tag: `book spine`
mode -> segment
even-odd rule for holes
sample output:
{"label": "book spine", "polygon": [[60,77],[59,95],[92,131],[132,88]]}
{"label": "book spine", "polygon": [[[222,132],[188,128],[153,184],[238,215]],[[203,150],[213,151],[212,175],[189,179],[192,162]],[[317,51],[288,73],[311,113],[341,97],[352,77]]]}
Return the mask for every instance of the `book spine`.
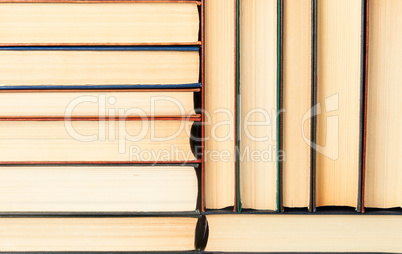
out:
{"label": "book spine", "polygon": [[90,218],[98,218],[105,217],[103,218],[122,217],[132,217],[130,218],[139,217],[180,217],[199,218],[201,215],[198,209],[193,211],[185,212],[122,212],[52,212],[0,212],[0,218],[7,218],[11,217],[16,218],[83,218],[81,217]]}
{"label": "book spine", "polygon": [[84,85],[77,86],[75,85],[68,86],[58,85],[46,85],[24,86],[0,86],[0,91],[15,90],[25,90],[23,91],[32,90],[44,90],[48,91],[55,90],[80,90],[80,91],[84,90],[93,89],[93,91],[105,89],[111,90],[122,89],[143,89],[147,90],[152,89],[190,89],[201,88],[202,84],[200,83],[195,83],[191,84],[169,84],[147,85]]}
{"label": "book spine", "polygon": [[236,34],[236,71],[237,75],[236,86],[236,112],[235,116],[236,118],[235,122],[236,126],[236,175],[235,173],[236,181],[236,201],[237,212],[241,212],[242,207],[241,203],[240,188],[240,165],[239,161],[240,155],[240,139],[238,134],[240,133],[240,119],[241,121],[240,112],[241,112],[240,108],[240,104],[238,100],[240,97],[240,74],[241,76],[240,69],[240,2],[238,1],[236,5],[236,25],[237,29]]}
{"label": "book spine", "polygon": [[207,219],[205,215],[203,215],[199,217],[197,222],[195,236],[195,249],[200,251],[203,252],[207,244],[209,233],[209,228]]}
{"label": "book spine", "polygon": [[239,142],[238,138],[239,130],[238,131],[239,126],[238,121],[240,120],[239,115],[239,110],[237,101],[239,97],[239,84],[240,66],[239,55],[240,57],[239,48],[239,39],[240,41],[239,34],[239,0],[235,0],[235,21],[234,19],[235,25],[235,29],[234,34],[235,38],[234,43],[235,41],[235,50],[234,55],[235,53],[235,66],[234,64],[235,72],[235,85],[234,83],[235,89],[234,97],[235,104],[234,108],[236,112],[234,112],[234,118],[235,116],[234,122],[236,126],[234,136],[235,143],[234,147],[235,161],[235,183],[234,194],[235,192],[234,199],[235,197],[233,211],[236,212],[241,210],[240,198],[240,194],[239,163],[238,161],[239,155],[238,151],[239,147]]}
{"label": "book spine", "polygon": [[50,50],[59,51],[199,51],[199,46],[139,46],[103,46],[104,44],[101,46],[86,46],[60,46],[60,43],[55,46],[12,46],[0,47],[0,50],[17,51],[24,51],[28,50],[37,51],[52,51]]}
{"label": "book spine", "polygon": [[194,159],[196,160],[182,161],[0,161],[0,165],[4,166],[11,165],[17,166],[32,165],[46,165],[50,166],[71,165],[79,166],[84,165],[110,165],[108,166],[117,165],[128,165],[126,166],[134,165],[138,166],[143,165],[164,165],[168,166],[173,165],[179,165],[198,164],[202,163],[200,159]]}
{"label": "book spine", "polygon": [[277,146],[277,173],[278,177],[277,182],[277,212],[284,212],[283,201],[283,164],[281,160],[281,155],[283,148],[283,117],[281,116],[283,107],[283,17],[284,7],[283,0],[278,0],[277,5],[278,10],[277,15],[277,24],[278,28],[277,39],[278,46],[277,57],[278,55],[277,62],[278,69],[277,76],[277,92],[278,96],[277,101],[277,138],[278,143]]}
{"label": "book spine", "polygon": [[[194,3],[198,5],[201,5],[201,0],[116,0],[64,0],[58,0],[57,3]],[[56,1],[54,0],[0,0],[0,3],[56,3]]]}
{"label": "book spine", "polygon": [[[73,93],[86,92],[100,92],[98,93],[105,92],[152,92],[162,92],[160,93],[167,92],[200,92],[202,88],[188,88],[177,90],[179,89],[146,89],[142,88],[134,89],[102,89],[98,86],[95,86],[98,88],[94,89],[88,89],[86,85],[83,89],[73,89],[63,90],[63,92]],[[32,89],[33,90],[27,89],[16,89],[18,90],[13,89],[1,90],[0,88],[0,93],[56,93],[60,92],[60,91],[56,89],[52,90],[51,89],[47,89],[44,91]]]}
{"label": "book spine", "polygon": [[55,47],[59,46],[68,47],[72,47],[95,46],[104,46],[109,47],[113,46],[122,47],[137,47],[141,46],[152,47],[156,46],[160,47],[164,46],[168,47],[175,46],[183,46],[181,47],[190,46],[201,46],[201,41],[195,42],[152,42],[130,43],[0,43],[0,47],[30,47],[34,46],[43,47]]}
{"label": "book spine", "polygon": [[364,4],[365,11],[364,15],[365,19],[363,23],[364,27],[364,32],[363,36],[364,40],[364,46],[362,54],[364,54],[364,75],[363,92],[362,96],[364,96],[362,104],[363,104],[362,128],[362,132],[361,157],[360,156],[361,162],[361,175],[360,179],[361,183],[360,190],[361,188],[361,212],[364,213],[365,211],[364,204],[365,182],[365,173],[366,151],[366,146],[367,124],[367,111],[368,89],[368,60],[369,54],[368,56],[369,44],[369,0],[363,0]]}
{"label": "book spine", "polygon": [[201,128],[201,152],[202,150],[201,159],[201,211],[205,213],[205,125],[204,127],[205,119],[205,31],[205,0],[201,0],[200,13],[200,19],[201,19],[200,23],[201,29],[200,28],[201,50],[201,71],[200,69],[201,77],[201,123],[202,121]]}
{"label": "book spine", "polygon": [[311,103],[310,138],[310,191],[309,206],[308,208],[309,212],[316,212],[316,149],[315,151],[316,143],[316,129],[317,121],[316,117],[317,91],[317,0],[311,0]]}
{"label": "book spine", "polygon": [[191,116],[165,116],[161,117],[157,116],[138,116],[116,117],[111,117],[107,116],[103,117],[99,116],[94,117],[92,116],[86,116],[82,117],[78,116],[70,117],[56,116],[36,117],[28,117],[14,116],[0,117],[0,121],[107,121],[111,120],[116,121],[114,120],[135,121],[192,121],[197,122],[201,121],[200,116],[196,115]]}
{"label": "book spine", "polygon": [[362,0],[361,3],[361,48],[360,71],[360,105],[359,120],[360,118],[359,125],[359,145],[358,178],[358,190],[356,211],[361,213],[362,207],[362,191],[363,169],[363,160],[364,160],[363,156],[364,122],[365,100],[365,27],[365,9],[366,1]]}

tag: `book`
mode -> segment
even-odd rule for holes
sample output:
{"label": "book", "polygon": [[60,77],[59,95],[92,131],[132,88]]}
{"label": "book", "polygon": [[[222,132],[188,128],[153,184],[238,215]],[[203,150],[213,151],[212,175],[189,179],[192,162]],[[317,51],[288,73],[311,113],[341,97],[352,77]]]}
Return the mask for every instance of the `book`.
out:
{"label": "book", "polygon": [[0,22],[0,37],[1,45],[27,45],[36,44],[54,45],[67,44],[97,44],[101,45],[110,44],[120,44],[169,43],[173,44],[184,43],[198,43],[200,22],[198,6],[195,1],[185,3],[175,2],[163,2],[151,1],[145,2],[127,1],[121,2],[84,1],[76,3],[66,1],[62,3],[46,1],[39,2],[17,1],[1,1],[0,6],[1,17]]}
{"label": "book", "polygon": [[51,218],[53,217],[27,218],[3,218],[0,218],[0,249],[5,252],[110,252],[155,251],[191,251],[195,250],[194,243],[197,218],[175,217],[95,217],[90,218],[80,217],[76,218],[72,217]]}
{"label": "book", "polygon": [[400,32],[402,25],[400,14],[402,10],[402,1],[382,1],[370,0],[368,4],[368,12],[367,17],[368,31],[367,87],[367,117],[365,142],[366,146],[365,160],[365,167],[364,206],[368,208],[385,208],[402,207],[402,171],[401,156],[402,152],[401,141],[401,117],[402,105],[400,99],[402,95],[401,79],[402,51],[400,47],[402,40]]}
{"label": "book", "polygon": [[361,130],[362,90],[364,78],[363,71],[363,60],[364,31],[362,30],[364,13],[364,6],[361,0],[325,0],[319,2],[317,6],[317,88],[317,104],[316,143],[315,147],[316,153],[316,184],[315,188],[316,194],[316,206],[349,206],[360,210],[360,183],[361,169],[360,164],[361,160],[360,155]]}
{"label": "book", "polygon": [[71,89],[84,87],[94,88],[115,86],[130,88],[134,85],[162,85],[197,84],[199,80],[200,66],[199,47],[193,47],[161,47],[77,47],[33,47],[29,48],[3,47],[0,51],[0,86],[3,89],[8,87],[12,89],[21,88],[29,89],[33,87],[42,86],[42,88],[54,88],[67,87]]}
{"label": "book", "polygon": [[205,2],[205,106],[205,148],[204,152],[205,160],[205,207],[208,209],[219,209],[235,205],[235,172],[236,168],[235,127],[236,65],[236,57],[235,53],[236,47],[235,33],[236,27],[236,1],[228,0],[213,1],[210,0]]}
{"label": "book", "polygon": [[23,117],[27,118],[32,117],[63,117],[67,118],[74,117],[109,117],[118,119],[120,115],[125,117],[129,115],[133,115],[144,118],[161,116],[170,117],[191,117],[196,116],[195,109],[195,93],[200,93],[200,88],[194,89],[185,89],[175,90],[169,89],[127,90],[123,89],[117,90],[71,90],[67,91],[31,90],[0,90],[0,117],[7,117],[12,118]]}
{"label": "book", "polygon": [[278,104],[278,67],[277,54],[278,45],[277,38],[277,12],[278,8],[276,0],[240,0],[240,44],[239,48],[240,68],[240,96],[239,109],[241,113],[238,123],[240,130],[239,162],[240,198],[242,208],[269,210],[278,210],[278,167],[277,160],[278,146],[277,142]]}
{"label": "book", "polygon": [[311,11],[313,7],[310,0],[285,0],[283,14],[283,68],[282,72],[283,76],[283,84],[282,88],[283,100],[283,107],[284,111],[281,115],[283,120],[282,131],[283,150],[284,156],[282,163],[283,167],[282,172],[282,178],[283,206],[290,208],[298,208],[309,207],[311,198],[310,185],[311,176],[310,171],[310,108],[314,105],[311,105],[311,57],[312,53],[311,26]]}
{"label": "book", "polygon": [[177,165],[173,166],[111,166],[20,166],[14,167],[8,166],[0,167],[0,212],[94,212],[98,213],[105,212],[180,212],[196,210],[198,191],[198,181],[194,167]]}
{"label": "book", "polygon": [[402,246],[401,236],[402,216],[376,215],[338,215],[334,214],[320,215],[281,214],[269,215],[229,215],[207,215],[209,230],[209,237],[205,252],[232,252],[297,253],[325,253],[329,252],[344,253],[400,253]]}
{"label": "book", "polygon": [[60,120],[45,120],[31,121],[9,120],[0,122],[0,164],[19,163],[47,163],[51,162],[68,163],[76,163],[83,162],[87,163],[102,162],[106,163],[117,162],[176,162],[195,161],[196,157],[192,150],[191,131],[194,120],[161,120],[141,121],[141,119],[129,119],[123,118],[109,121],[101,120],[80,120],[66,121]]}

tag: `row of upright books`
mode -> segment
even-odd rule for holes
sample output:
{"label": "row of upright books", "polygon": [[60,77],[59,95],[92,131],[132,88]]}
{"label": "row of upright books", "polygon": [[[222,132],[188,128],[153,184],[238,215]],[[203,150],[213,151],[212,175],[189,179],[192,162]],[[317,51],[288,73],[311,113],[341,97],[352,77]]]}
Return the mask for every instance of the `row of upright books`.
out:
{"label": "row of upright books", "polygon": [[[401,122],[401,94],[402,39],[400,31],[402,27],[402,0],[246,0],[230,1],[206,1],[206,112],[213,108],[229,108],[236,114],[225,133],[231,133],[234,142],[206,142],[205,157],[210,150],[216,148],[223,152],[235,148],[234,160],[205,161],[205,211],[209,235],[206,246],[206,252],[304,253],[329,252],[402,253],[402,207]],[[206,126],[205,137],[210,136],[213,129]],[[226,115],[220,118],[229,121]]]}
{"label": "row of upright books", "polygon": [[402,94],[400,83],[401,49],[402,3],[397,0],[128,0],[121,1],[82,0],[46,1],[0,0],[0,252],[118,252],[153,251],[220,252],[224,251],[285,252],[349,252],[402,252],[402,179],[400,122],[402,107],[398,99]]}
{"label": "row of upright books", "polygon": [[[234,207],[234,211],[285,211],[291,209],[307,209],[311,212],[333,210],[343,211],[354,210],[358,211],[386,209],[400,213],[402,204],[400,149],[401,134],[400,119],[402,108],[398,99],[402,92],[400,81],[401,52],[399,31],[401,20],[397,17],[402,8],[399,1],[332,0],[304,1],[272,1],[245,0],[241,1],[217,1],[210,4],[206,16],[216,26],[206,27],[206,111],[210,113],[212,108],[228,108],[235,113],[233,119],[223,112],[219,118],[230,122],[225,134],[230,133],[233,142],[206,141],[206,152],[215,149],[234,151],[231,162],[205,160],[205,194],[207,210]],[[215,135],[213,127],[206,126],[206,137]]]}

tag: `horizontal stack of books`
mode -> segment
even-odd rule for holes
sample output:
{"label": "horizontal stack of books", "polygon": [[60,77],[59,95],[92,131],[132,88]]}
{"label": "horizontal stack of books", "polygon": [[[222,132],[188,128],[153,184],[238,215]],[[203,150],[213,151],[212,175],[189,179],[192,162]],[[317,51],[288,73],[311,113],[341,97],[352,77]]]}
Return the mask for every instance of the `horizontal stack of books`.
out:
{"label": "horizontal stack of books", "polygon": [[201,1],[118,1],[114,2],[94,1],[1,1],[0,6],[0,109],[0,225],[0,251],[99,251],[194,250],[195,229],[200,208],[201,137],[202,78]]}

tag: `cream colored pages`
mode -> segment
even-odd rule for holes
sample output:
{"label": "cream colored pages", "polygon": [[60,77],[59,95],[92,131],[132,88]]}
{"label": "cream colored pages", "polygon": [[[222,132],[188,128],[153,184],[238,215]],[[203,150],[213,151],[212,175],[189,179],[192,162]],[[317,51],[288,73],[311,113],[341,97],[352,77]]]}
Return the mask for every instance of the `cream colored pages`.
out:
{"label": "cream colored pages", "polygon": [[159,120],[155,121],[128,120],[128,121],[30,121],[0,121],[0,161],[11,161],[15,162],[24,161],[83,161],[87,162],[96,161],[185,161],[195,159],[190,146],[190,133],[193,122],[172,120],[166,121]]}
{"label": "cream colored pages", "polygon": [[361,14],[362,5],[361,0],[323,0],[318,2],[317,39],[318,46],[317,59],[317,99],[322,112],[317,117],[316,186],[316,206],[347,206],[356,207],[358,196],[359,142],[360,81],[361,59]]}
{"label": "cream colored pages", "polygon": [[377,207],[381,208],[402,207],[402,138],[401,133],[402,123],[401,119],[402,105],[401,99],[402,95],[402,48],[402,19],[401,15],[402,9],[402,1],[394,0],[371,0],[369,7],[369,53],[367,119],[367,129],[365,179],[364,203],[366,207]]}
{"label": "cream colored pages", "polygon": [[142,84],[178,84],[199,83],[199,51],[121,51],[117,50],[113,51],[71,51],[67,50],[63,51],[47,50],[48,51],[34,50],[21,50],[17,51],[7,50],[0,50],[0,86],[9,86],[62,85],[68,86],[71,85],[83,86],[88,85],[119,85]]}
{"label": "cream colored pages", "polygon": [[402,216],[372,215],[359,216],[355,215],[277,215],[207,215],[209,230],[209,237],[206,251],[213,252],[225,251],[230,252],[273,252],[278,253],[287,252],[304,253],[321,252],[338,252],[381,253],[385,252],[402,253]]}
{"label": "cream colored pages", "polygon": [[24,92],[6,91],[0,92],[0,117],[45,117],[54,116],[52,117],[87,116],[103,117],[107,116],[112,117],[131,112],[137,116],[189,116],[195,114],[194,109],[194,105],[193,92],[183,92],[179,90],[175,92],[164,92],[164,90],[143,92],[139,90],[134,92],[126,91],[114,91],[110,92],[106,91],[98,91],[50,92],[43,91],[39,92]]}
{"label": "cream colored pages", "polygon": [[235,125],[235,64],[235,1],[231,0],[205,0],[205,59],[206,63],[205,68],[205,109],[206,111],[205,128],[205,204],[207,209],[218,209],[234,205],[235,193],[235,141],[234,137]]}
{"label": "cream colored pages", "polygon": [[78,3],[0,3],[0,42],[9,44],[18,43],[82,43],[96,43],[100,44],[111,43],[161,43],[194,42],[198,41],[199,23],[199,15],[196,3]]}
{"label": "cream colored pages", "polygon": [[276,138],[277,108],[277,0],[240,0],[240,7],[240,102],[241,111],[240,161],[240,192],[242,207],[246,208],[275,210],[277,206],[276,202],[277,186],[277,142]]}
{"label": "cream colored pages", "polygon": [[5,252],[52,251],[86,251],[90,252],[99,251],[185,251],[194,249],[195,228],[197,222],[197,218],[160,217],[104,218],[3,218],[0,218],[0,249]]}
{"label": "cream colored pages", "polygon": [[0,211],[5,212],[140,212],[175,211],[194,211],[196,207],[197,196],[198,192],[197,185],[197,178],[194,168],[182,166],[124,167],[113,166],[103,167],[87,167],[0,167]]}
{"label": "cream colored pages", "polygon": [[309,117],[311,80],[310,76],[311,70],[311,23],[310,19],[311,7],[311,0],[284,0],[283,39],[283,107],[286,111],[281,115],[283,118],[283,125],[282,129],[283,141],[283,147],[285,158],[282,165],[283,175],[283,206],[288,207],[307,207],[309,203],[309,185],[310,151],[309,142],[310,122]]}

